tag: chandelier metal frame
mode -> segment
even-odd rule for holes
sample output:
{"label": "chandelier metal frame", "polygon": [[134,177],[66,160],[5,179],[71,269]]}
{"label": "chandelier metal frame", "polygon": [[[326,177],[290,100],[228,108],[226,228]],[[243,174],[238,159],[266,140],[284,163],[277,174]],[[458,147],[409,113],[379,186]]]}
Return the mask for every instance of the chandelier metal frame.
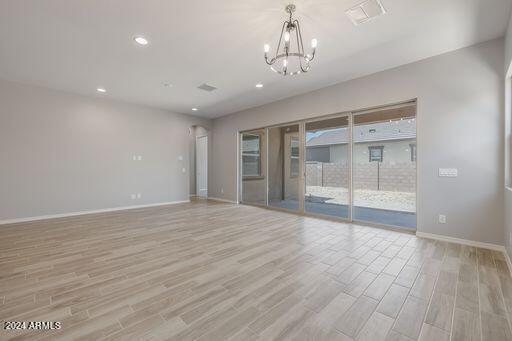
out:
{"label": "chandelier metal frame", "polygon": [[[316,53],[317,41],[316,39],[312,39],[311,44],[312,50],[310,54],[306,54],[304,50],[304,46],[302,38],[302,34],[299,21],[297,19],[293,19],[293,14],[297,8],[294,4],[290,4],[285,7],[285,11],[289,14],[289,19],[283,23],[279,40],[275,55],[271,58],[269,58],[270,46],[265,44],[264,49],[265,53],[264,55],[266,63],[270,66],[271,70],[284,76],[291,75],[296,75],[302,73],[308,72],[310,68],[310,63],[314,58]],[[289,58],[298,58],[299,69],[294,71],[288,70]],[[296,51],[292,51],[292,44],[291,40],[293,34],[295,35],[296,43]],[[279,68],[276,66],[280,60],[282,66]]]}

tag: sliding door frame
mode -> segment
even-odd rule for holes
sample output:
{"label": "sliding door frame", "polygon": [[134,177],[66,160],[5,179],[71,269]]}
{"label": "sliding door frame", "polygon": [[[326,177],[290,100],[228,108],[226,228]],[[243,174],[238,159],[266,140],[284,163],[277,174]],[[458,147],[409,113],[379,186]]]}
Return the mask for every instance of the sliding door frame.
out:
{"label": "sliding door frame", "polygon": [[[296,121],[288,123],[269,126],[265,129],[265,133],[267,137],[266,146],[266,155],[267,159],[266,164],[266,196],[267,200],[266,208],[273,210],[291,213],[303,215],[304,211],[304,193],[300,189],[304,187],[303,165],[301,161],[305,158],[305,151],[303,137],[304,125],[304,121]],[[286,127],[298,125],[299,131],[299,170],[298,189],[299,207],[297,210],[284,208],[276,206],[269,205],[269,162],[269,133],[270,129]],[[283,161],[285,156],[283,148]]]}
{"label": "sliding door frame", "polygon": [[[415,105],[415,114],[416,122],[418,122],[418,99],[413,99],[406,101],[363,109],[324,115],[308,119],[297,120],[253,129],[239,130],[237,134],[237,202],[241,204],[296,214],[303,216],[319,218],[339,222],[351,223],[409,233],[415,233],[418,228],[418,217],[419,183],[418,178],[421,153],[418,153],[416,160],[415,198],[416,229],[392,225],[383,224],[353,219],[354,200],[353,177],[354,173],[353,156],[353,149],[354,117],[363,114],[386,109],[397,108],[408,105]],[[316,122],[339,117],[348,117],[349,137],[349,153],[348,157],[349,165],[349,183],[348,218],[307,212],[305,210],[306,176],[306,123]],[[299,210],[293,210],[268,205],[269,199],[268,195],[269,187],[268,161],[269,157],[268,153],[269,147],[269,129],[283,127],[292,125],[299,125],[299,139],[300,143],[299,150],[299,175]],[[265,165],[265,188],[266,205],[243,202],[242,165],[242,134],[263,129],[265,133],[265,154],[266,158]],[[417,123],[416,128],[416,142],[419,147],[419,128]]]}
{"label": "sliding door frame", "polygon": [[[237,198],[237,204],[242,204],[252,206],[261,207],[265,208],[268,207],[268,177],[267,173],[268,169],[268,157],[266,153],[268,152],[268,128],[257,128],[237,132]],[[242,142],[243,134],[252,133],[256,131],[263,131],[265,136],[264,135],[265,143],[265,158],[266,156],[265,165],[265,171],[264,175],[265,185],[265,203],[263,204],[247,202],[244,202],[243,197],[243,166],[242,168],[243,159],[242,151],[243,141]],[[260,163],[262,163],[261,152],[260,153]]]}
{"label": "sliding door frame", "polygon": [[[396,230],[415,233],[418,228],[418,211],[419,185],[418,187],[419,161],[420,158],[417,153],[416,160],[415,185],[415,210],[416,226],[415,228],[411,228],[400,226],[384,224],[355,219],[352,218],[351,222],[359,224],[381,228]],[[353,111],[350,113],[352,121],[351,128],[353,132],[354,126],[354,117],[365,114],[375,112],[380,110],[395,109],[410,105],[415,105],[416,133],[416,145],[419,146],[419,128],[417,123],[418,121],[418,99],[413,99],[411,100],[378,107],[358,110]],[[353,217],[354,202],[352,201],[350,206],[352,213],[351,217]],[[353,140],[351,137],[351,153],[353,153]],[[351,162],[352,175],[354,165]],[[352,188],[352,200],[354,200],[353,190]],[[351,176],[351,180],[353,183],[353,176]]]}
{"label": "sliding door frame", "polygon": [[[302,213],[307,216],[332,219],[344,222],[352,222],[352,148],[352,112],[344,112],[308,119],[303,121],[304,130],[302,135],[304,140],[302,147],[304,148],[304,157],[302,161],[304,172],[303,174],[304,182],[302,189],[303,195],[303,203],[304,209]],[[348,145],[349,151],[348,156],[349,172],[348,177],[349,181],[348,196],[348,217],[343,217],[309,212],[305,211],[306,178],[306,131],[306,124],[310,123],[319,122],[331,119],[340,118],[343,117],[348,117],[348,131],[349,133],[348,138],[349,140]]]}

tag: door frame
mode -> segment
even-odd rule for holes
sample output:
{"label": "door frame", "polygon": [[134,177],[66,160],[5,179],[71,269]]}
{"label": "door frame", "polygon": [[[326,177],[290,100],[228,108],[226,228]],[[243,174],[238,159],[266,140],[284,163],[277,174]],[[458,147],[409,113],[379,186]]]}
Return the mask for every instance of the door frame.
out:
{"label": "door frame", "polygon": [[[209,177],[208,170],[208,156],[209,142],[208,135],[199,135],[195,137],[195,176],[196,196],[199,197],[204,198],[208,198],[208,175]],[[198,161],[198,155],[197,151],[198,141],[202,138],[206,138],[205,160],[206,168],[206,196],[201,196],[198,184]]]}

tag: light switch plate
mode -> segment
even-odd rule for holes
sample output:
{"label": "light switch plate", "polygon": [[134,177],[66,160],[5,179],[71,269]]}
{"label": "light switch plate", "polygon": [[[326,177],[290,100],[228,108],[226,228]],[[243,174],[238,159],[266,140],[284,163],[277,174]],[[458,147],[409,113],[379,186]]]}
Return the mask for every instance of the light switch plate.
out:
{"label": "light switch plate", "polygon": [[457,177],[458,175],[458,169],[456,168],[439,168],[439,177]]}

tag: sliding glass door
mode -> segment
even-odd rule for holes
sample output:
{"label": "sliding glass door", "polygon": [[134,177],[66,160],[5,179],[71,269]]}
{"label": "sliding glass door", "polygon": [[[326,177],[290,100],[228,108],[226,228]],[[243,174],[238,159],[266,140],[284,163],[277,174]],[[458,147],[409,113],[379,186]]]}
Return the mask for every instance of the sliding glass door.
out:
{"label": "sliding glass door", "polygon": [[240,150],[241,154],[240,163],[240,170],[241,202],[244,203],[259,205],[266,205],[267,200],[266,189],[266,167],[267,163],[266,150],[266,133],[265,129],[260,129],[241,133],[240,136]]}
{"label": "sliding glass door", "polygon": [[268,129],[268,205],[274,207],[290,210],[298,211],[300,208],[300,199],[301,165],[300,130],[299,124],[287,125],[289,126],[273,127]]}
{"label": "sliding glass door", "polygon": [[370,111],[332,115],[325,118],[259,129],[240,133],[240,174],[241,202],[304,213],[334,217],[349,221],[358,221],[414,229],[416,228],[416,167],[417,153],[416,130],[416,102],[387,107]]}
{"label": "sliding glass door", "polygon": [[306,154],[305,173],[305,212],[309,213],[327,215],[349,219],[350,189],[350,139],[349,116],[340,117],[305,123],[305,130],[306,134],[305,145]]}
{"label": "sliding glass door", "polygon": [[416,149],[416,105],[410,105],[388,108],[354,115],[353,137],[353,219],[355,220],[416,229],[416,162],[417,156]]}

